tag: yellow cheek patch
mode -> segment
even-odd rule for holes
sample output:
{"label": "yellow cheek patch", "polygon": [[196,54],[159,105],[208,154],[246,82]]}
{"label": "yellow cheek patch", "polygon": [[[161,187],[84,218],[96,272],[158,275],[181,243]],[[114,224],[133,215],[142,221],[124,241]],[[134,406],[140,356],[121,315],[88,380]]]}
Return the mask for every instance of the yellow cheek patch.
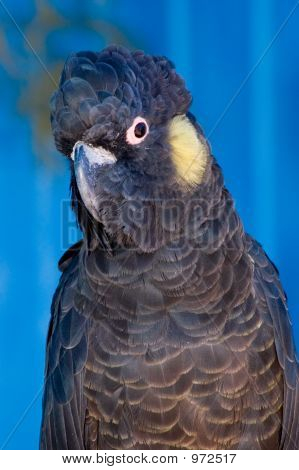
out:
{"label": "yellow cheek patch", "polygon": [[169,126],[169,142],[172,152],[172,158],[177,174],[179,180],[186,184],[191,185],[199,184],[201,181],[205,170],[209,152],[208,147],[204,140],[201,140],[190,120],[184,115],[178,115],[173,118]]}

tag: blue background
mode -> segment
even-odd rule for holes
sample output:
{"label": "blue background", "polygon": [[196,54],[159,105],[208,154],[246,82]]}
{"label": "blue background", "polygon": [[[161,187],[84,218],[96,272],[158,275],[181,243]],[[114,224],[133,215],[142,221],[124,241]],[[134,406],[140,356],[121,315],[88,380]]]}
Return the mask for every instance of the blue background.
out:
{"label": "blue background", "polygon": [[0,3],[0,69],[1,91],[0,120],[0,199],[1,203],[0,268],[0,448],[15,449],[37,449],[41,409],[41,389],[43,377],[45,341],[51,298],[59,277],[57,262],[62,253],[78,236],[68,205],[68,174],[66,162],[55,150],[51,138],[48,113],[48,101],[64,61],[70,52],[85,49],[99,49],[112,42],[143,49],[149,53],[170,56],[185,79],[194,96],[193,111],[209,138],[214,153],[223,168],[227,186],[233,194],[247,231],[258,239],[279,268],[284,287],[287,292],[297,341],[299,338],[298,295],[299,263],[298,241],[299,101],[299,8],[294,9],[299,2],[292,0],[168,0],[151,1],[129,0],[90,0],[83,2],[72,0],[33,1],[5,0]]}

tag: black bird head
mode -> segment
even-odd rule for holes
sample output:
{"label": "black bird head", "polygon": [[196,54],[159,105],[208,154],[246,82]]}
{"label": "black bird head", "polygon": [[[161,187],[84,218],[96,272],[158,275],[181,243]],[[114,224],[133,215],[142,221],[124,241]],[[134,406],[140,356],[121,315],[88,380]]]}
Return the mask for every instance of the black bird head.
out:
{"label": "black bird head", "polygon": [[188,112],[192,97],[185,87],[183,79],[175,72],[173,64],[167,58],[145,55],[142,51],[131,52],[121,47],[111,46],[98,53],[90,52],[80,52],[69,57],[64,67],[58,89],[51,100],[51,123],[57,148],[71,160],[73,203],[78,215],[80,226],[86,231],[88,226],[98,224],[98,230],[103,230],[111,240],[148,251],[154,250],[163,243],[164,239],[181,229],[182,220],[177,216],[175,221],[171,215],[174,200],[184,204],[189,196],[195,193],[203,181],[209,158],[209,148],[198,125]]}

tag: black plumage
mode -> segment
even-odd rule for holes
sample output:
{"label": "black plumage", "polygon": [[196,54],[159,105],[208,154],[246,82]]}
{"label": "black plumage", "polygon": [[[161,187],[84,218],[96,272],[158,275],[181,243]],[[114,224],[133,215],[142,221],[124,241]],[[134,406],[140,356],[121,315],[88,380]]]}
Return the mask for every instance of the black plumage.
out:
{"label": "black plumage", "polygon": [[[70,249],[60,261],[61,279],[53,299],[47,345],[47,357],[40,448],[48,449],[299,449],[299,399],[298,368],[285,296],[276,269],[257,242],[245,233],[231,196],[224,186],[222,174],[196,121],[188,112],[191,98],[183,82],[167,59],[112,46],[99,53],[83,52],[71,56],[65,64],[59,87],[51,102],[51,120],[56,146],[70,158],[73,207],[84,235],[83,240]],[[145,121],[148,133],[139,143],[128,131],[137,119]],[[194,154],[200,163],[192,168]]]}

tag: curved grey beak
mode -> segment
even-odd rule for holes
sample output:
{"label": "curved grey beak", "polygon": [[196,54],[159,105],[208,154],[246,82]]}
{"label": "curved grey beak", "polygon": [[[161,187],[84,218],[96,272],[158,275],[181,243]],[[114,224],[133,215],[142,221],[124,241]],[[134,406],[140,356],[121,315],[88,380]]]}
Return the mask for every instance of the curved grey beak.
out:
{"label": "curved grey beak", "polygon": [[94,147],[79,140],[74,146],[71,157],[74,162],[75,174],[78,187],[82,198],[85,205],[95,218],[97,218],[97,204],[95,191],[97,180],[98,171],[99,167],[102,167],[116,163],[116,156],[102,147]]}

